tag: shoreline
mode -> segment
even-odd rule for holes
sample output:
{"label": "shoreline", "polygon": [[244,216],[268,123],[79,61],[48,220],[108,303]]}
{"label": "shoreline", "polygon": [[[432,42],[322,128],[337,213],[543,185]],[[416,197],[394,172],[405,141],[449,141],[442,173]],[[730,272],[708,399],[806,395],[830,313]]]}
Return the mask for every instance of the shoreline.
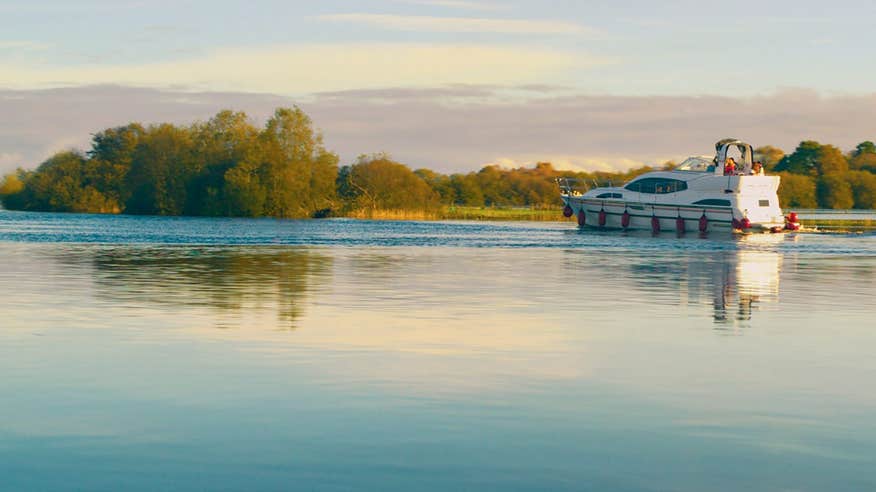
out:
{"label": "shoreline", "polygon": [[[486,221],[513,222],[531,221],[536,222],[564,222],[575,223],[575,217],[566,218],[562,215],[562,208],[541,208],[465,207],[456,206],[435,211],[399,210],[383,210],[367,213],[362,211],[327,217],[326,218],[342,218],[358,220],[419,221],[461,221],[482,222]],[[876,231],[876,218],[851,219],[812,218],[800,220],[804,228],[801,232],[828,232],[835,233]],[[35,212],[10,210],[0,207],[0,212]],[[46,212],[35,213],[65,213],[78,214],[82,212]],[[203,216],[164,216],[168,217],[189,217],[210,218]],[[97,215],[128,215],[126,214],[93,214]],[[298,219],[288,218],[292,220],[320,220],[318,219]],[[271,217],[250,217],[254,219],[262,219]],[[212,218],[234,218],[234,217],[221,216]]]}

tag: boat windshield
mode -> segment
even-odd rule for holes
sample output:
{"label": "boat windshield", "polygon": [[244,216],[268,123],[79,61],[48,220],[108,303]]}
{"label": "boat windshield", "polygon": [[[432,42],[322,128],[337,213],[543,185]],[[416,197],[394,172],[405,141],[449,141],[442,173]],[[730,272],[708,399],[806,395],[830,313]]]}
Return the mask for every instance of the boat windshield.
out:
{"label": "boat windshield", "polygon": [[674,169],[684,171],[690,171],[705,172],[714,170],[714,162],[711,157],[699,156],[694,157],[689,157]]}

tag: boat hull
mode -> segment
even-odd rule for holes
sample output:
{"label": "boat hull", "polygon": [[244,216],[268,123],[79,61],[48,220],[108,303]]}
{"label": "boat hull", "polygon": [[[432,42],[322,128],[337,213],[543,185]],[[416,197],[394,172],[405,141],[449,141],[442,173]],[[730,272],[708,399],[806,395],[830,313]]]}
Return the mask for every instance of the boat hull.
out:
{"label": "boat hull", "polygon": [[[742,229],[734,226],[734,214],[732,208],[663,205],[604,200],[592,200],[571,197],[565,200],[572,210],[574,217],[578,217],[580,212],[584,212],[583,226],[611,229],[642,230],[655,231],[655,219],[661,232],[701,232],[701,219],[705,217],[705,232],[731,232]],[[765,223],[754,223],[744,232],[768,232],[783,228],[784,222],[769,222]],[[600,213],[604,211],[604,223],[600,224]],[[628,223],[624,224],[624,213],[629,214]]]}

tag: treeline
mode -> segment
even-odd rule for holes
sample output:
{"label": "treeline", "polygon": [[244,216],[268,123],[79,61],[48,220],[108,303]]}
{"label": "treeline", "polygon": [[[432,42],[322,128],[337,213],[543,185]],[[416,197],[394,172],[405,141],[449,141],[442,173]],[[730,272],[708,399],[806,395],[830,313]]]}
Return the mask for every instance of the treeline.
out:
{"label": "treeline", "polygon": [[[532,168],[507,169],[492,165],[475,172],[446,175],[427,169],[414,170],[384,154],[362,155],[352,164],[340,166],[338,156],[327,150],[308,116],[298,108],[279,108],[261,129],[254,126],[243,112],[222,111],[208,121],[187,126],[130,124],[95,133],[88,152],[65,151],[55,154],[33,171],[19,170],[6,176],[0,184],[0,198],[7,209],[49,211],[170,215],[273,217],[375,216],[384,211],[409,211],[428,214],[447,206],[554,208],[559,205],[556,177],[574,177],[591,184],[622,183],[653,168],[645,167],[621,173],[556,171],[550,163],[540,163]],[[785,207],[876,208],[876,145],[866,141],[847,154],[832,146],[806,141],[789,155],[774,147],[759,147],[755,152],[768,170],[783,175],[779,198]]]}
{"label": "treeline", "polygon": [[876,209],[876,145],[871,141],[866,141],[859,144],[850,152],[845,154],[837,147],[830,145],[824,145],[814,141],[805,141],[800,143],[793,153],[785,155],[783,151],[774,147],[761,147],[755,150],[755,156],[763,162],[766,170],[776,173],[782,177],[779,192],[780,203],[785,207],[844,209]]}

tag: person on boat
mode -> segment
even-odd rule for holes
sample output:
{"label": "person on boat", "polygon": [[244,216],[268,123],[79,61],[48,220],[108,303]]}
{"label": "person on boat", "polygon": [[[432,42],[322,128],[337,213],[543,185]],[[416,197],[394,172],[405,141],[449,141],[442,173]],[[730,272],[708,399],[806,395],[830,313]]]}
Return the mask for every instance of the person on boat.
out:
{"label": "person on boat", "polygon": [[736,170],[736,166],[735,161],[732,157],[728,157],[726,161],[724,168],[724,175],[730,176],[735,174]]}
{"label": "person on boat", "polygon": [[757,161],[753,164],[752,169],[752,175],[760,176],[764,176],[764,171],[762,163],[759,161]]}

